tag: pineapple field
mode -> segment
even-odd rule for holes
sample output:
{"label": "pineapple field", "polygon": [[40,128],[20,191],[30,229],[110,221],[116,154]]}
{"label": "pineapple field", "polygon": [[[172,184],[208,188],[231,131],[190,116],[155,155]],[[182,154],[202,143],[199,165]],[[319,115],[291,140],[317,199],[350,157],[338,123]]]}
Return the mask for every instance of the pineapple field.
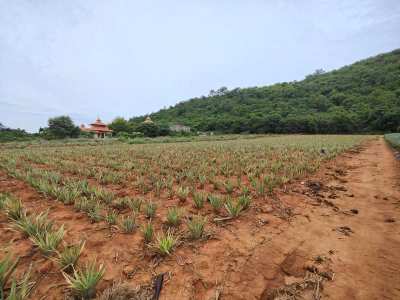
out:
{"label": "pineapple field", "polygon": [[[324,188],[310,179],[324,171],[336,180],[347,171],[337,167],[338,156],[343,160],[348,155],[355,155],[377,140],[375,136],[339,135],[286,135],[221,141],[204,141],[133,145],[117,142],[101,144],[30,144],[19,148],[4,144],[0,149],[0,205],[1,259],[0,263],[1,299],[159,299],[246,299],[267,298],[265,290],[272,290],[278,295],[283,287],[291,286],[287,281],[268,288],[268,274],[252,282],[252,268],[244,268],[267,243],[285,243],[279,236],[290,229],[292,223],[308,206],[339,211],[333,197],[323,197]],[[263,255],[263,263],[254,263],[254,271],[261,264],[277,264],[276,258],[285,247],[271,247]],[[313,290],[328,277],[308,270],[308,286]],[[307,196],[313,198],[316,203],[310,204]]]}

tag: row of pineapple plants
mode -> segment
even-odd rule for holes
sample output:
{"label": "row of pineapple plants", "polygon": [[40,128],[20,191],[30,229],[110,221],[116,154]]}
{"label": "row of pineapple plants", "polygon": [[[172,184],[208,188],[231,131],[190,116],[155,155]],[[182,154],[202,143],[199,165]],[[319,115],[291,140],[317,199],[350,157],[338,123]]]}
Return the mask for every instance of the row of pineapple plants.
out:
{"label": "row of pineapple plants", "polygon": [[[7,166],[3,165],[10,175],[26,181],[46,196],[52,197],[61,201],[65,204],[73,204],[78,211],[84,211],[95,222],[100,221],[102,219],[108,220],[111,225],[115,225],[115,212],[109,209],[105,209],[104,205],[112,206],[118,209],[130,208],[133,212],[138,213],[143,203],[145,207],[145,212],[151,211],[155,205],[151,200],[147,201],[139,197],[132,199],[128,197],[118,198],[116,200],[114,194],[103,189],[94,186],[90,186],[86,180],[72,180],[63,178],[59,173],[40,169],[33,169],[29,165],[25,166],[25,171],[16,168],[16,164],[11,164]],[[208,197],[206,193],[199,191],[191,190],[187,187],[180,187],[175,191],[180,203],[184,203],[191,197],[195,208],[200,209],[204,206],[206,198],[210,204],[217,213],[223,204],[223,199],[227,198],[227,207],[231,207],[234,185],[231,183],[226,183],[225,189],[228,197],[222,197],[217,194],[210,194]],[[245,200],[250,202],[250,191],[245,185],[239,192],[238,202]],[[257,182],[255,182],[255,188],[259,196],[264,195],[266,191],[266,187],[271,187],[264,181],[259,187]],[[106,211],[108,215],[102,216],[101,211]]]}
{"label": "row of pineapple plants", "polygon": [[[163,145],[146,149],[126,148],[120,149],[110,146],[105,149],[90,147],[85,151],[80,148],[79,152],[71,150],[58,151],[55,156],[28,151],[21,153],[25,158],[34,162],[47,163],[74,174],[79,174],[85,177],[93,177],[101,183],[116,183],[127,182],[144,193],[153,192],[158,195],[162,189],[171,191],[170,187],[174,185],[201,186],[207,184],[219,187],[223,191],[225,183],[230,180],[239,181],[244,177],[261,183],[267,177],[273,177],[276,186],[315,170],[326,156],[320,156],[318,143],[289,145],[285,147],[274,147],[268,144],[264,145],[238,146],[232,143],[222,148],[211,143],[204,147],[192,146],[188,147],[170,146]],[[334,154],[344,148],[330,141],[329,155]],[[254,184],[248,187],[253,188]]]}
{"label": "row of pineapple plants", "polygon": [[[81,193],[86,194],[89,189],[87,184],[73,182],[73,186],[67,185],[67,189],[58,187],[61,182],[61,176],[57,173],[45,170],[29,169],[27,173],[11,167],[8,171],[14,176],[20,179],[24,179],[46,196],[50,196],[67,204],[73,204],[76,209],[85,212],[93,222],[98,222],[103,220],[111,226],[118,225],[124,233],[131,233],[140,227],[137,223],[137,215],[142,211],[148,219],[153,220],[156,214],[157,206],[153,201],[145,201],[139,198],[133,199],[126,197],[119,199],[113,204],[123,208],[128,207],[132,209],[132,213],[125,216],[119,216],[117,210],[110,209],[106,209],[97,201],[92,198],[80,197]],[[243,210],[248,208],[251,200],[249,196],[243,195],[236,202],[228,197],[225,202],[225,198],[215,195],[207,195],[203,193],[194,193],[193,200],[193,206],[198,209],[203,208],[206,201],[208,201],[215,212],[218,212],[224,207],[228,215],[235,219]],[[190,238],[194,239],[198,239],[202,237],[207,220],[199,215],[189,219],[184,217],[184,212],[183,208],[173,207],[167,211],[166,224],[170,227],[175,227],[181,223],[182,219],[188,219],[186,223]],[[159,253],[163,255],[167,253],[162,250],[165,240],[171,240],[173,234],[169,230],[168,234],[163,233],[157,236],[154,246],[155,249],[161,249]],[[153,226],[150,220],[150,222],[141,227],[145,243],[150,243],[153,239]],[[186,192],[181,192],[182,199],[186,199]],[[106,211],[104,215],[100,212]]]}
{"label": "row of pineapple plants", "polygon": [[[20,200],[2,192],[0,195],[0,207],[7,216],[13,227],[26,235],[45,257],[56,262],[60,269],[73,294],[78,297],[85,299],[90,299],[94,297],[96,293],[96,286],[104,275],[105,269],[102,264],[97,265],[96,260],[89,262],[82,267],[76,266],[85,246],[85,242],[81,242],[77,244],[66,244],[63,239],[66,232],[63,225],[56,229],[53,221],[48,218],[48,212],[43,212],[35,216],[29,214]],[[18,263],[18,258],[14,259],[10,255],[6,255],[0,262],[0,276],[3,299],[17,299],[21,300],[27,299],[34,284],[30,278],[30,271],[18,282],[16,279],[12,279],[11,288],[6,298],[5,289],[9,278],[15,270]]]}

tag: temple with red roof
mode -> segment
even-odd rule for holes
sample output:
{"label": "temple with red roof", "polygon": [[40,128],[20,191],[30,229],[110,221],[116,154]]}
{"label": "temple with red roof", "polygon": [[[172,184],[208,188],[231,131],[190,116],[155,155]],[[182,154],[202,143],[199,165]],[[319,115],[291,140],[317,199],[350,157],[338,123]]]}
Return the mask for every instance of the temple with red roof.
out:
{"label": "temple with red roof", "polygon": [[95,122],[91,124],[90,123],[90,127],[85,127],[84,123],[80,126],[80,130],[85,132],[89,132],[93,133],[95,138],[104,138],[106,137],[112,133],[112,130],[108,128],[106,124],[103,123],[100,119],[101,118],[97,118]]}

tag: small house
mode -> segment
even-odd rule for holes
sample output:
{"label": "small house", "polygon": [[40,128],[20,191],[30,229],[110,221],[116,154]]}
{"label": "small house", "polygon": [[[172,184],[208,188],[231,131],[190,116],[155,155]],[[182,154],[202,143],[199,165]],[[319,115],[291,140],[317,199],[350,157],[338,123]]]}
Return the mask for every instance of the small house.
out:
{"label": "small house", "polygon": [[179,124],[173,124],[175,125],[170,125],[169,128],[171,131],[176,132],[185,132],[187,133],[191,131],[191,128],[190,127]]}

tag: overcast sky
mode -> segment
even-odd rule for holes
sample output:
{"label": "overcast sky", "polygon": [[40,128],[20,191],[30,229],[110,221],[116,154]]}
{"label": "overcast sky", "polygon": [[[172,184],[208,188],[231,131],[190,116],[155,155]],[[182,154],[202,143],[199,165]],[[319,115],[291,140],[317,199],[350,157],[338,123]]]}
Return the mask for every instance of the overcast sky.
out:
{"label": "overcast sky", "polygon": [[300,80],[318,68],[330,70],[370,56],[400,48],[400,0],[275,0],[183,0],[179,1],[81,0],[0,0],[0,122],[8,126],[35,131],[41,126],[46,126],[48,117],[69,114],[77,124],[91,122],[98,116],[108,122],[117,116],[130,117],[146,114],[196,96],[207,95],[209,90],[225,86],[229,88],[265,85],[285,81]]}

